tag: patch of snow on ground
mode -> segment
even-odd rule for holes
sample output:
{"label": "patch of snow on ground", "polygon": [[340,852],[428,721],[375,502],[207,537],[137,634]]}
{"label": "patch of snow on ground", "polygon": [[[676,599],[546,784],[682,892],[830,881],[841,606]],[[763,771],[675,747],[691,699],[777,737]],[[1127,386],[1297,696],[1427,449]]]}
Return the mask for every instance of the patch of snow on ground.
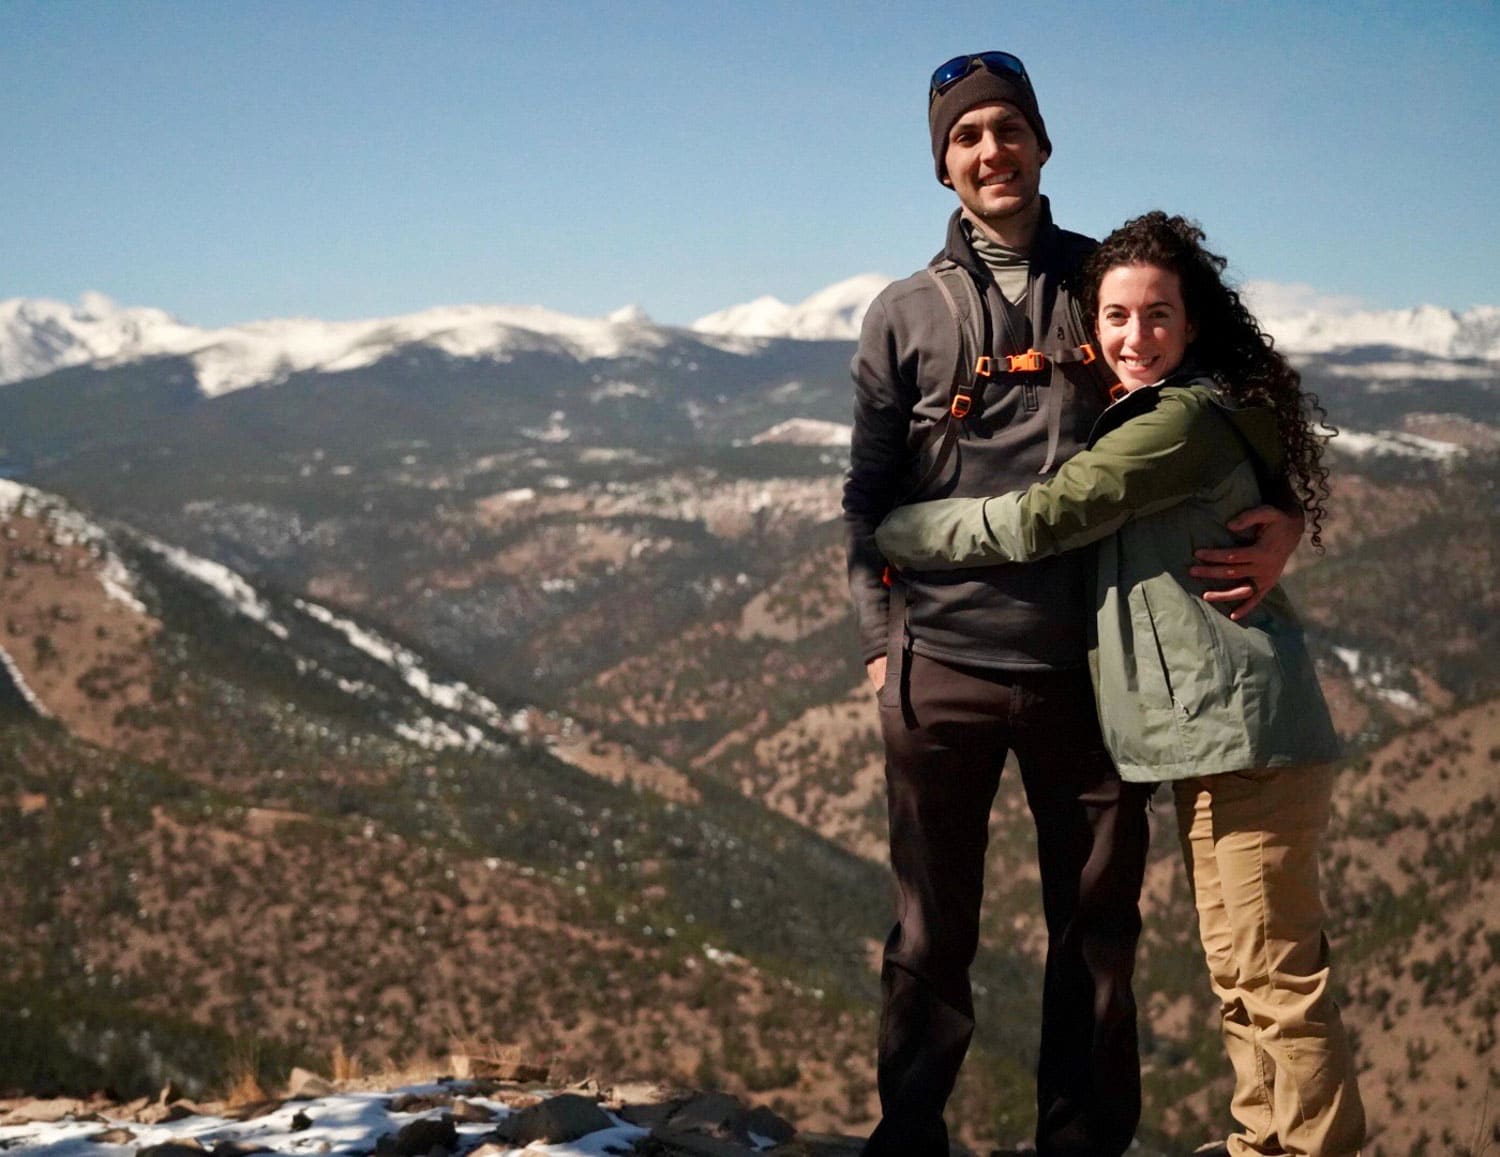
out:
{"label": "patch of snow on ground", "polygon": [[420,716],[414,723],[397,723],[394,727],[395,732],[403,738],[427,750],[438,751],[455,749],[473,751],[486,745],[484,733],[470,723],[460,729],[451,724]]}
{"label": "patch of snow on ground", "polygon": [[1386,455],[1440,461],[1444,461],[1465,455],[1465,448],[1452,443],[1403,432],[1385,431],[1367,433],[1343,429],[1331,444],[1334,448],[1360,457]]}
{"label": "patch of snow on ground", "polygon": [[1407,711],[1430,715],[1430,708],[1411,692],[1398,687],[1389,686],[1387,682],[1389,676],[1393,673],[1388,663],[1385,670],[1377,669],[1382,665],[1378,658],[1372,663],[1357,649],[1334,645],[1332,649],[1334,655],[1345,668],[1357,689]]}
{"label": "patch of snow on ground", "polygon": [[1494,381],[1497,375],[1494,367],[1463,362],[1441,361],[1399,362],[1364,364],[1334,364],[1323,367],[1324,372],[1335,377],[1377,381]]}
{"label": "patch of snow on ground", "polygon": [[10,513],[22,504],[25,499],[33,496],[40,497],[40,493],[32,488],[8,479],[0,478],[0,513]]}
{"label": "patch of snow on ground", "polygon": [[751,444],[775,443],[814,446],[849,446],[852,438],[852,427],[846,424],[823,420],[802,418],[793,418],[782,421],[750,439]]}
{"label": "patch of snow on ground", "polygon": [[[129,1157],[143,1148],[170,1142],[194,1142],[208,1151],[222,1141],[262,1147],[274,1154],[299,1155],[331,1154],[340,1157],[371,1153],[380,1137],[395,1132],[416,1118],[436,1118],[448,1110],[437,1108],[418,1113],[392,1113],[388,1106],[391,1098],[404,1093],[422,1094],[443,1091],[464,1095],[462,1084],[409,1086],[385,1092],[341,1093],[310,1100],[289,1102],[271,1114],[243,1122],[212,1116],[194,1116],[152,1127],[127,1121],[65,1121],[0,1127],[0,1150],[32,1157]],[[568,1143],[529,1146],[523,1152],[568,1157],[609,1157],[630,1152],[649,1131],[611,1116],[615,1125]],[[496,1123],[515,1112],[504,1101],[467,1095],[467,1101],[496,1113],[496,1122],[455,1123],[461,1151],[473,1148],[492,1132]],[[135,1138],[128,1144],[102,1144],[88,1139],[112,1128],[128,1128]],[[293,1118],[300,1112],[312,1121],[309,1127],[293,1132]],[[503,1151],[519,1155],[523,1150],[516,1148]]]}
{"label": "patch of snow on ground", "polygon": [[520,431],[521,435],[532,440],[544,443],[558,443],[568,441],[571,437],[571,431],[563,422],[563,415],[559,412],[553,415],[546,427],[522,427]]}
{"label": "patch of snow on ground", "polygon": [[609,380],[593,387],[589,392],[589,401],[596,404],[604,400],[636,397],[649,399],[652,395],[650,391],[634,383],[617,380]]}
{"label": "patch of snow on ground", "polygon": [[1387,688],[1382,687],[1373,689],[1376,695],[1390,703],[1401,708],[1415,712],[1424,710],[1424,706],[1413,694],[1398,688]]}

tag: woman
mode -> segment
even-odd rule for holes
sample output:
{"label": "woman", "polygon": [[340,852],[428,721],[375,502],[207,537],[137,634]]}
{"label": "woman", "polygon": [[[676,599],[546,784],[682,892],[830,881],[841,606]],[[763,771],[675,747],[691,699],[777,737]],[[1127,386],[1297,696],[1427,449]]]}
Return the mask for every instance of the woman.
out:
{"label": "woman", "polygon": [[1212,984],[1221,1003],[1223,1036],[1236,1079],[1231,1108],[1242,1129],[1227,1142],[1232,1155],[1302,1154],[1335,1157],[1359,1151],[1365,1122],[1348,1042],[1328,986],[1328,959],[1317,873],[1318,850],[1327,819],[1337,740],[1292,606],[1275,588],[1238,624],[1203,602],[1203,585],[1186,572],[1195,549],[1233,545],[1224,524],[1237,513],[1290,490],[1312,523],[1312,543],[1320,547],[1326,482],[1312,398],[1221,276],[1226,261],[1204,249],[1202,231],[1190,221],[1154,212],[1132,220],[1105,240],[1087,266],[1086,305],[1095,318],[1100,351],[1121,384],[1084,450],[1031,489],[986,499],[950,499],[901,507],[881,525],[876,542],[892,565],[923,571],[1027,561],[1097,543],[1096,614],[1090,661],[1105,738],[1124,780],[1171,781]]}

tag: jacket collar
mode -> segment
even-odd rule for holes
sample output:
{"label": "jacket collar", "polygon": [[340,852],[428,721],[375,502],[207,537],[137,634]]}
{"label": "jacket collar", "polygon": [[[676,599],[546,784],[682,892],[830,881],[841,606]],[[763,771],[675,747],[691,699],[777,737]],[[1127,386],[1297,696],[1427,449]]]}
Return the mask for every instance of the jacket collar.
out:
{"label": "jacket collar", "polygon": [[[949,220],[944,249],[932,259],[931,264],[947,259],[965,269],[983,285],[992,279],[988,267],[975,251],[965,231],[962,210],[955,210]],[[1030,262],[1035,267],[1048,267],[1059,246],[1059,232],[1053,223],[1049,199],[1044,195],[1040,195],[1041,208],[1030,254]]]}
{"label": "jacket collar", "polygon": [[1199,382],[1212,385],[1212,379],[1195,365],[1189,358],[1163,379],[1155,383],[1134,389],[1109,405],[1097,419],[1090,433],[1087,444],[1091,446],[1104,434],[1155,407],[1163,390],[1173,386],[1188,386]]}

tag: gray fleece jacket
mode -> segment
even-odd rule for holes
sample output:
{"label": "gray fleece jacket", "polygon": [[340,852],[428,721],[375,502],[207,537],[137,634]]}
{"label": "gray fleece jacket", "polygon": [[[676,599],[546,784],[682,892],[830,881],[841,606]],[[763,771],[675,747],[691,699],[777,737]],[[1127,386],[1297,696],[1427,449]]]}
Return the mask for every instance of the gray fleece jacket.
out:
{"label": "gray fleece jacket", "polygon": [[[918,492],[913,489],[937,451],[932,433],[947,411],[961,349],[960,330],[931,276],[922,272],[890,286],[870,306],[851,368],[855,389],[853,436],[843,495],[850,586],[865,661],[885,654],[889,636],[889,593],[882,581],[885,563],[872,537],[882,518],[900,503],[955,496],[984,496],[1024,487],[1038,478],[1048,460],[1061,463],[1083,446],[1108,397],[1099,366],[1076,363],[995,377],[977,398],[942,471]],[[907,587],[907,629],[912,650],[936,659],[984,667],[1045,670],[1082,667],[1086,660],[1092,559],[1075,552],[1028,565],[1002,564],[951,573],[913,575]],[[959,212],[950,220],[947,243],[932,263],[949,259],[970,272],[984,292],[993,322],[993,354],[1017,354],[1033,346],[1048,354],[1089,341],[1077,299],[1080,266],[1096,243],[1054,226],[1046,198],[1033,249],[1027,299],[1036,322],[1006,302],[964,233]]]}

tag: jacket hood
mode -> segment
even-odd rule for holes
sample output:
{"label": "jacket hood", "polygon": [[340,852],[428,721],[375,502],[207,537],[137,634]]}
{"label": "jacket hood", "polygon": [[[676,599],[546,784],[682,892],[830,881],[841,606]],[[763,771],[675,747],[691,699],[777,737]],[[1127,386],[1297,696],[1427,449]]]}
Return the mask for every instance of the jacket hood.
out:
{"label": "jacket hood", "polygon": [[1274,411],[1263,405],[1237,406],[1216,392],[1214,401],[1240,434],[1250,450],[1260,461],[1262,477],[1275,477],[1285,470],[1285,451],[1277,425]]}

